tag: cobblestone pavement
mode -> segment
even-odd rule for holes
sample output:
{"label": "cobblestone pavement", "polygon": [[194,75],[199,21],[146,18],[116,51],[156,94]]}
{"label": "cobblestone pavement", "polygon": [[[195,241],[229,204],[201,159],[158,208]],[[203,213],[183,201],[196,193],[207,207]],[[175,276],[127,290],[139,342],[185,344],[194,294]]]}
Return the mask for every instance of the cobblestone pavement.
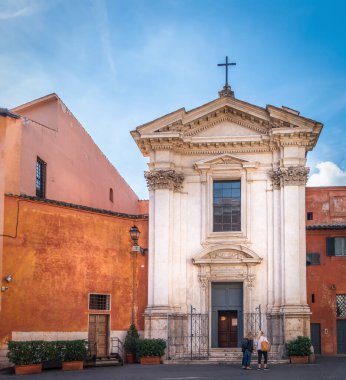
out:
{"label": "cobblestone pavement", "polygon": [[[39,379],[40,380],[53,380],[57,379],[68,380],[77,380],[81,379],[90,380],[186,380],[210,380],[249,379],[262,380],[260,379],[272,380],[276,379],[283,380],[346,380],[346,357],[319,357],[314,364],[302,365],[276,364],[271,366],[269,371],[257,371],[254,363],[252,371],[240,369],[240,365],[228,364],[183,365],[168,365],[142,366],[138,364],[128,365],[121,367],[88,368],[81,371],[67,372],[60,370],[46,370],[40,374],[34,375],[27,375],[19,377],[23,380]],[[0,372],[0,380],[6,380],[14,379],[18,378],[7,370]]]}

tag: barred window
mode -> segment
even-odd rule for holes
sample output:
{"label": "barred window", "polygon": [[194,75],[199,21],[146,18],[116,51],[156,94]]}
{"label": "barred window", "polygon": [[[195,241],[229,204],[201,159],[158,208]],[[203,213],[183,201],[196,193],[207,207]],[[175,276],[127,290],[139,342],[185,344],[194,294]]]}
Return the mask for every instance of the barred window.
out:
{"label": "barred window", "polygon": [[346,294],[338,294],[340,295],[336,295],[336,311],[337,317],[342,318],[346,318]]}
{"label": "barred window", "polygon": [[92,310],[110,310],[110,295],[100,294],[89,294],[89,309]]}
{"label": "barred window", "polygon": [[36,196],[38,197],[45,198],[46,194],[46,164],[43,160],[38,157],[37,156],[36,167]]}
{"label": "barred window", "polygon": [[213,232],[230,231],[241,231],[241,185],[239,180],[234,181],[214,181],[213,186]]}
{"label": "barred window", "polygon": [[307,253],[306,258],[306,264],[307,266],[312,265],[320,265],[320,253]]}

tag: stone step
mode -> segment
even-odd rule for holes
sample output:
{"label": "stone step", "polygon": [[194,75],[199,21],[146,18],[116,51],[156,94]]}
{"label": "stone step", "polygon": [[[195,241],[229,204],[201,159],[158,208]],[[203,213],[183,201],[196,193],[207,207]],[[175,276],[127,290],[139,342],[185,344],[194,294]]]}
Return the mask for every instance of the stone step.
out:
{"label": "stone step", "polygon": [[96,360],[95,365],[96,367],[111,366],[120,366],[123,364],[117,359],[105,359],[101,360]]}
{"label": "stone step", "polygon": [[99,367],[100,366],[119,366],[123,365],[123,361],[122,360],[119,356],[118,354],[111,354],[109,355],[96,357],[95,366]]}

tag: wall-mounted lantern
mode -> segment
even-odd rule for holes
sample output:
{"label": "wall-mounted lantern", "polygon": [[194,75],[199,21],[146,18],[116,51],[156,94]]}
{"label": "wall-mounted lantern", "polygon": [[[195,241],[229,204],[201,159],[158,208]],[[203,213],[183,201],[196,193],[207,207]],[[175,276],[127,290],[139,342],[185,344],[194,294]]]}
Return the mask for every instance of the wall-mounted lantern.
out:
{"label": "wall-mounted lantern", "polygon": [[145,254],[148,250],[149,249],[140,247],[138,243],[140,232],[137,226],[135,225],[133,225],[130,229],[129,231],[131,239],[132,239],[133,243],[131,251],[134,252],[139,252],[144,256]]}

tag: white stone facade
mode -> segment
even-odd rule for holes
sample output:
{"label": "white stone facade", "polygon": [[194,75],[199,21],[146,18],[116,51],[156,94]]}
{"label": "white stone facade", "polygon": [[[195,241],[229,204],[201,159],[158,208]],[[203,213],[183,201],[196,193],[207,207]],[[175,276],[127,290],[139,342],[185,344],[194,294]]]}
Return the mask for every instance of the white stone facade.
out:
{"label": "white stone facade", "polygon": [[[221,93],[219,99],[187,112],[181,109],[137,128],[132,134],[144,156],[150,156],[149,171],[145,174],[150,192],[149,263],[149,302],[145,314],[146,321],[145,332],[146,337],[167,337],[167,315],[187,313],[191,305],[201,313],[211,313],[211,284],[217,282],[243,282],[243,313],[252,313],[259,304],[267,315],[284,315],[284,334],[287,339],[300,335],[309,335],[309,311],[306,298],[305,243],[305,187],[308,171],[305,167],[306,153],[314,148],[322,127],[321,123],[299,116],[298,112],[289,109],[270,106],[260,108]],[[241,180],[241,229],[234,232],[213,232],[213,180]]]}

